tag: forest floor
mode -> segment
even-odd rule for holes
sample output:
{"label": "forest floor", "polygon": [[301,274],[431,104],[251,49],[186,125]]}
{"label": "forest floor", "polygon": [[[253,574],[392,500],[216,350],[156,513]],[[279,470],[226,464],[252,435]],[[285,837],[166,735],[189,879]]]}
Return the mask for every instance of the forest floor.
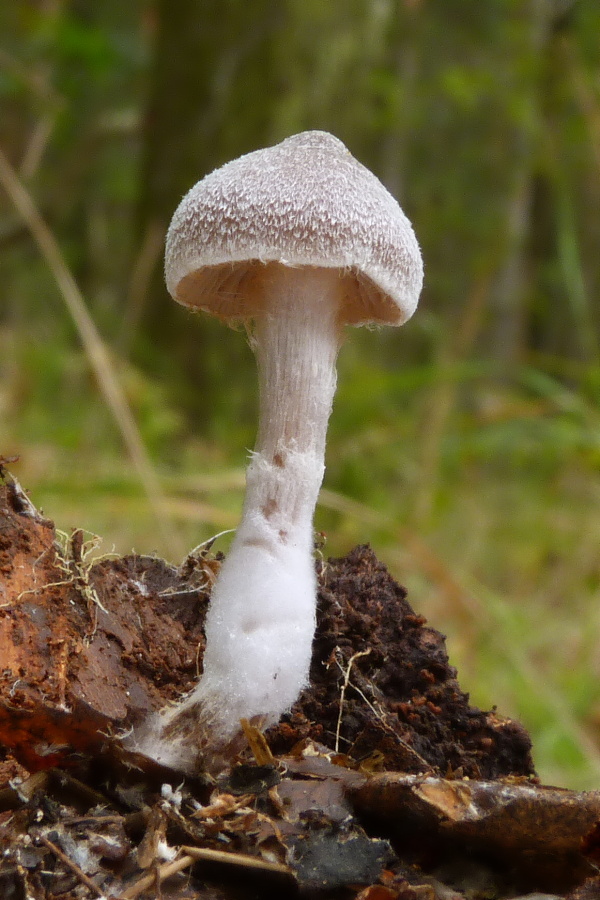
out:
{"label": "forest floor", "polygon": [[218,778],[199,771],[194,777],[159,765],[135,751],[135,731],[150,714],[189,690],[202,669],[204,615],[221,560],[206,544],[176,567],[155,556],[111,555],[92,561],[81,530],[61,542],[51,520],[42,516],[5,466],[0,466],[0,775],[0,898],[31,900],[80,900],[87,897],[231,900],[294,896],[341,900],[491,900],[526,896],[586,900],[600,897],[600,792],[582,793],[541,785],[535,774],[529,735],[516,721],[471,706],[448,660],[443,636],[411,609],[404,592],[369,548],[362,545],[342,559],[319,560],[318,620],[310,683],[288,715],[265,733],[243,722],[247,745]]}

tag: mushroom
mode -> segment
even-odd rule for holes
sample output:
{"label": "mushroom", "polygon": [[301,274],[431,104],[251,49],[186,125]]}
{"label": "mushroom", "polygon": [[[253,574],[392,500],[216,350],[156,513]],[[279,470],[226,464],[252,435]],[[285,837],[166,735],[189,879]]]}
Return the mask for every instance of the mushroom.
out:
{"label": "mushroom", "polygon": [[422,283],[422,258],[410,222],[382,183],[352,156],[341,141],[326,132],[310,131],[292,136],[276,146],[252,152],[217,169],[195,185],[178,206],[167,234],[165,271],[168,290],[178,303],[210,313],[229,323],[246,322],[258,366],[260,406],[257,442],[248,467],[242,520],[214,586],[207,616],[203,673],[197,686],[180,704],[155,716],[145,748],[161,761],[189,768],[216,757],[238,735],[242,717],[268,726],[289,709],[307,683],[316,618],[316,589],[312,521],[324,471],[326,433],[336,385],[336,361],[344,324],[378,323],[400,325],[414,313]]}

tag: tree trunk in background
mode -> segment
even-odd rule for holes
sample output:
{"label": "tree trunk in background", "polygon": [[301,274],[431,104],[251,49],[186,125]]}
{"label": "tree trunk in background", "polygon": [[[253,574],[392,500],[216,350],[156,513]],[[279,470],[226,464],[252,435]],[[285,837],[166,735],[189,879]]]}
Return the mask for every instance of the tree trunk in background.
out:
{"label": "tree trunk in background", "polygon": [[411,142],[411,135],[415,105],[416,84],[419,78],[423,52],[422,17],[420,3],[409,4],[395,0],[391,7],[387,24],[385,69],[390,73],[392,86],[385,93],[386,106],[380,122],[378,155],[381,179],[390,192],[400,201],[404,192],[407,149]]}
{"label": "tree trunk in background", "polygon": [[[528,350],[550,354],[578,356],[590,362],[598,359],[598,338],[595,332],[593,309],[585,281],[581,247],[583,224],[578,223],[575,210],[579,176],[578,166],[564,154],[569,145],[562,137],[565,106],[570,104],[574,78],[571,40],[572,18],[576,4],[571,0],[553,7],[544,0],[531,0],[529,10],[530,66],[535,67],[536,76],[523,91],[529,105],[527,116],[509,149],[512,166],[512,184],[506,205],[504,252],[491,295],[488,339],[490,356],[510,368]],[[548,313],[555,308],[562,310],[559,317]]]}
{"label": "tree trunk in background", "polygon": [[[154,61],[144,130],[138,252],[124,324],[123,344],[127,346],[135,336],[140,323],[144,341],[161,349],[166,368],[180,365],[186,379],[175,377],[175,384],[194,385],[194,391],[184,400],[184,405],[198,413],[198,391],[203,397],[202,419],[208,422],[213,414],[208,386],[218,380],[223,359],[216,359],[213,350],[223,334],[223,326],[200,316],[190,327],[187,311],[179,309],[168,296],[163,282],[162,267],[164,236],[171,217],[182,195],[205,174],[226,161],[265,143],[269,133],[270,101],[277,89],[272,69],[272,37],[278,26],[281,6],[274,0],[253,0],[252,4],[235,0],[158,0]],[[246,358],[242,340],[232,343],[232,352]],[[233,371],[239,368],[240,360],[228,360]]]}
{"label": "tree trunk in background", "polygon": [[[588,130],[591,123],[600,121],[598,100],[592,99],[592,106],[587,105],[591,95],[586,95],[589,75],[582,64],[583,55],[575,40],[573,14],[575,5],[572,1],[550,24],[541,91],[544,143],[543,165],[537,178],[532,229],[532,264],[536,295],[528,342],[532,349],[546,354],[576,358],[598,365],[600,358],[600,339],[597,296],[598,270],[585,265],[584,259],[596,254],[598,243],[598,177],[591,178],[582,163],[581,146],[585,146],[591,162],[597,150],[594,130]],[[581,132],[578,141],[572,144],[564,124],[565,108],[577,108],[588,128]]]}
{"label": "tree trunk in background", "polygon": [[533,164],[531,152],[525,152],[522,160],[516,167],[511,195],[507,198],[505,226],[504,255],[490,292],[490,312],[489,357],[507,366],[517,362],[522,349],[525,326],[528,276],[528,244],[531,227]]}
{"label": "tree trunk in background", "polygon": [[527,21],[524,16],[523,27],[529,38],[529,66],[537,73],[523,85],[523,95],[529,108],[526,119],[515,126],[515,134],[507,147],[512,163],[512,178],[506,203],[503,243],[504,248],[490,296],[489,346],[488,351],[491,358],[509,367],[518,361],[524,346],[527,324],[528,309],[529,259],[533,203],[533,189],[536,164],[536,147],[541,117],[541,78],[550,35],[551,15],[546,0],[530,0]]}
{"label": "tree trunk in background", "polygon": [[173,211],[173,204],[199,177],[231,158],[255,148],[269,133],[269,100],[276,90],[272,62],[272,38],[278,27],[281,6],[274,0],[253,0],[252,4],[230,0],[158,0],[156,45],[150,95],[145,126],[146,138],[143,166],[142,216],[146,219],[155,217],[168,224]]}

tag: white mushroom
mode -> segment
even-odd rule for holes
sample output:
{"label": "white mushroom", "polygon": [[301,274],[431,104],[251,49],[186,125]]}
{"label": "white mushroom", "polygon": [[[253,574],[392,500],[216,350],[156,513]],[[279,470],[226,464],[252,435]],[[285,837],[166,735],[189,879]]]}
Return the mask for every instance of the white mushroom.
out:
{"label": "white mushroom", "polygon": [[422,261],[410,222],[380,181],[354,158],[338,139],[322,131],[300,133],[273,147],[250,153],[211,173],[190,190],[176,210],[167,236],[165,269],[168,290],[178,302],[230,321],[252,322],[251,344],[257,358],[260,390],[260,412],[257,444],[247,471],[247,487],[241,524],[214,586],[206,622],[206,643],[202,677],[193,692],[179,705],[155,718],[147,750],[164,761],[191,767],[222,749],[238,732],[241,717],[271,724],[290,708],[308,681],[316,608],[312,520],[324,472],[326,432],[336,385],[335,363],[344,324],[379,323],[401,325],[415,310],[422,283]]}

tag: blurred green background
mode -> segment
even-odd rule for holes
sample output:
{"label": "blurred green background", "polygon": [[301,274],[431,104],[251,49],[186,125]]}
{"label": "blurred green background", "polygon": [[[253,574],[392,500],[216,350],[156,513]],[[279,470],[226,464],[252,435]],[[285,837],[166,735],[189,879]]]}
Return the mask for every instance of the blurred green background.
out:
{"label": "blurred green background", "polygon": [[21,456],[13,472],[64,532],[78,525],[104,538],[97,552],[156,551],[178,562],[189,548],[238,522],[247,452],[253,446],[256,415],[254,363],[243,334],[176,307],[162,284],[162,249],[165,230],[181,195],[204,174],[233,157],[311,127],[330,130],[384,181],[412,220],[424,254],[427,279],[418,312],[403,329],[349,330],[340,358],[339,387],[330,428],[326,479],[315,525],[327,535],[325,554],[341,555],[358,542],[369,542],[409,591],[413,606],[447,635],[451,658],[474,703],[520,718],[532,732],[538,769],[546,781],[576,787],[600,788],[600,4],[595,0],[117,0],[11,0],[0,5],[0,454]]}

